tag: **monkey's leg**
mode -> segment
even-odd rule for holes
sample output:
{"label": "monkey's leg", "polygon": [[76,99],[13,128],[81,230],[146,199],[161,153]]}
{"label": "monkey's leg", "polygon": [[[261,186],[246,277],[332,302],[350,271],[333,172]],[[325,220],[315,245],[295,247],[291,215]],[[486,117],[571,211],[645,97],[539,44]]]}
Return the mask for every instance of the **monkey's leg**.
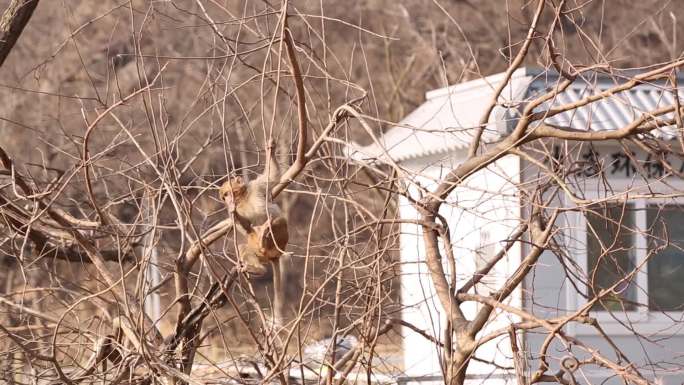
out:
{"label": "monkey's leg", "polygon": [[271,260],[278,259],[284,252],[289,238],[287,222],[283,217],[278,217],[269,222],[268,222],[258,227],[259,245],[261,253],[266,259]]}
{"label": "monkey's leg", "polygon": [[[277,241],[282,239],[283,230],[287,238],[287,231],[286,222],[280,221],[276,219],[271,223],[266,223],[257,227],[255,233],[257,234],[261,260],[262,263],[270,262],[272,268],[273,288],[273,318],[274,326],[279,329],[284,323],[284,309],[285,293],[282,283],[281,262],[279,258],[282,254],[281,248],[278,247]],[[287,239],[281,244],[283,249],[286,244]],[[284,228],[281,226],[285,224]]]}
{"label": "monkey's leg", "polygon": [[285,249],[289,240],[289,234],[287,220],[283,217],[277,217],[273,222],[270,227],[272,235],[272,240],[275,246],[277,247],[281,254],[285,252]]}

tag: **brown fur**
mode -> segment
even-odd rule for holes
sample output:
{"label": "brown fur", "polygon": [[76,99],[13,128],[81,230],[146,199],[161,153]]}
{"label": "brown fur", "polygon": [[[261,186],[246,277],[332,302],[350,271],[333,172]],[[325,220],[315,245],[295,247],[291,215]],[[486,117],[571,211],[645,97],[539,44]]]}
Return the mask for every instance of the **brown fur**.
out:
{"label": "brown fur", "polygon": [[287,220],[282,214],[279,205],[269,202],[270,194],[270,188],[279,180],[279,172],[277,163],[273,160],[273,154],[269,152],[268,168],[253,181],[241,176],[235,176],[226,181],[219,189],[219,195],[233,215],[236,226],[247,238],[247,242],[239,246],[238,250],[243,261],[247,266],[248,271],[256,274],[266,272],[265,264],[276,261],[283,253],[289,238]]}
{"label": "brown fur", "polygon": [[288,242],[289,237],[286,218],[281,217],[273,219],[270,223],[265,223],[259,226],[253,227],[253,231],[247,234],[247,240],[245,244],[240,245],[239,250],[242,259],[246,266],[246,270],[251,273],[260,275],[266,272],[265,266],[268,262],[277,261],[282,254]]}

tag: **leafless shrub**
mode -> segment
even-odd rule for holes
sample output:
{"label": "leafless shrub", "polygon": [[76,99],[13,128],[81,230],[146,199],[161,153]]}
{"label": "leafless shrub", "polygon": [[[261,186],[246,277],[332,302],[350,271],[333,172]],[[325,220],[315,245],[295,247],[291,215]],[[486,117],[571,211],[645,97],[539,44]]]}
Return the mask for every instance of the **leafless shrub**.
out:
{"label": "leafless shrub", "polygon": [[[628,383],[645,384],[654,381],[653,373],[631,361],[601,324],[604,318],[619,320],[635,339],[654,341],[628,318],[640,309],[665,317],[671,327],[680,327],[681,297],[661,281],[673,276],[681,239],[673,239],[682,189],[673,179],[682,177],[682,114],[676,78],[683,61],[676,40],[678,13],[669,5],[649,9],[625,32],[626,7],[605,12],[603,2],[550,1],[508,2],[416,2],[291,3],[141,0],[125,2],[42,2],[4,65],[0,135],[0,258],[3,268],[0,374],[10,384],[281,382],[378,381],[377,374],[400,375],[402,367],[391,360],[401,342],[398,332],[418,334],[440,351],[445,382],[463,385],[474,361],[508,373],[521,384],[543,382],[577,383],[589,368],[600,368]],[[438,176],[395,159],[378,137],[420,103],[424,91],[502,70],[505,74],[489,87],[490,99],[475,127],[455,127],[469,138],[460,157],[434,160],[454,167]],[[242,273],[236,248],[241,239],[215,191],[229,173],[256,173],[263,164],[265,142],[276,140],[279,161],[286,170],[272,191],[291,221],[290,255],[281,259],[284,289],[272,291],[272,276],[255,277]],[[399,240],[408,225],[420,230],[420,254],[446,323],[436,336],[401,317],[407,305],[397,295],[403,267]],[[511,190],[484,191],[482,197],[516,201],[517,216],[493,219],[459,195],[476,173],[489,172],[511,156],[524,165],[518,176],[502,175]],[[635,106],[627,95],[645,85],[656,87],[665,103],[641,106],[630,121],[596,131],[589,118],[582,127],[553,120],[609,101]],[[512,224],[510,234],[481,233],[475,269],[461,267],[464,232],[448,214],[456,211]],[[561,277],[582,301],[536,311],[535,276],[549,260],[564,273]],[[526,64],[541,65],[554,80],[532,94],[502,103],[502,93],[511,87],[515,72]],[[491,341],[504,341],[511,356],[509,368],[477,357],[478,350]],[[516,113],[509,131],[494,131],[490,123],[500,107]],[[372,157],[354,157],[355,142],[372,143],[384,151]],[[621,166],[634,183],[616,186],[608,174]],[[592,327],[600,338],[584,339],[567,331],[569,327]],[[593,150],[608,143],[622,149],[617,160]],[[274,302],[284,302],[284,324],[274,323]],[[523,333],[541,335],[539,346],[518,343]],[[311,342],[325,338],[322,357],[311,357]],[[591,90],[568,102],[562,97],[575,86]],[[681,372],[681,361],[649,363]],[[508,257],[514,247],[523,252],[517,264]],[[528,304],[510,305],[516,295],[524,295]],[[642,288],[645,265],[654,277]],[[410,206],[417,218],[402,216],[401,208]],[[648,45],[659,47],[628,63]],[[576,260],[577,247],[585,251],[584,265]],[[416,135],[433,127],[409,127]],[[492,329],[495,320],[506,319],[504,327]],[[611,84],[599,89],[599,77]]]}

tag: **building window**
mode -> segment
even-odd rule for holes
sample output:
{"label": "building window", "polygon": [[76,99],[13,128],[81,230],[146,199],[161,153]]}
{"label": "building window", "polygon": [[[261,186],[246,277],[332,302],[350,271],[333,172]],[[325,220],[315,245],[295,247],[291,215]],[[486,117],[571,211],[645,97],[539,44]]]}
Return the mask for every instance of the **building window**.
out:
{"label": "building window", "polygon": [[[587,292],[589,298],[593,298],[606,288],[613,288],[611,294],[605,296],[591,308],[596,311],[634,311],[645,310],[643,305],[648,304],[648,310],[661,312],[684,310],[684,207],[672,204],[653,204],[639,201],[630,204],[616,203],[600,204],[589,206],[585,215],[586,233],[586,254],[588,285]],[[640,267],[638,273],[632,273],[636,267]]]}
{"label": "building window", "polygon": [[635,229],[636,212],[633,205],[606,204],[589,207],[587,214],[587,255],[589,288],[589,298],[597,295],[603,290],[617,284],[611,295],[605,297],[594,305],[593,310],[635,310],[637,301],[635,280],[625,280],[626,276],[632,271],[636,265],[635,243],[637,235]]}
{"label": "building window", "polygon": [[684,310],[684,210],[680,207],[669,205],[664,206],[648,205],[647,210],[648,231],[650,235],[648,243],[648,250],[655,255],[648,262],[648,279],[649,309],[656,311],[679,311]]}

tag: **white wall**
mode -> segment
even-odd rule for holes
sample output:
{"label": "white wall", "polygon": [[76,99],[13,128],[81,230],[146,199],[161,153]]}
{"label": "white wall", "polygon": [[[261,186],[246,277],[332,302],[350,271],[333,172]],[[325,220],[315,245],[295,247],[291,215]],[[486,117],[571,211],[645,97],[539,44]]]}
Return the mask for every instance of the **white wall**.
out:
{"label": "white wall", "polygon": [[[491,253],[498,251],[502,243],[518,224],[519,212],[517,192],[514,187],[518,177],[519,161],[516,157],[507,157],[467,180],[464,186],[453,192],[439,212],[449,220],[457,263],[456,279],[461,284],[473,275],[476,265],[477,252],[486,240],[491,243],[488,248]],[[405,308],[402,315],[403,319],[426,331],[439,340],[443,340],[441,332],[445,323],[443,309],[436,297],[425,262],[425,255],[420,227],[413,224],[403,224],[401,242],[402,273],[401,286],[402,302]],[[405,373],[410,376],[441,376],[440,357],[441,353],[437,346],[416,333],[403,328]],[[421,176],[413,180],[432,190],[437,180],[441,180],[449,170],[458,164],[458,158],[445,159],[424,158],[405,165]],[[478,350],[475,356],[487,360],[494,360],[499,365],[510,366],[510,346],[501,339],[492,341]],[[497,267],[493,273],[495,279],[489,281],[493,289],[515,269],[520,258],[519,248],[515,247],[508,253],[504,265]],[[467,372],[472,375],[470,383],[479,383],[489,376],[488,383],[501,374],[490,365],[473,361]],[[407,219],[419,219],[418,214],[406,198],[399,201],[401,217]],[[486,330],[498,328],[516,320],[497,313]],[[477,310],[477,304],[469,303],[463,306],[467,317],[472,317]],[[520,293],[516,292],[508,299],[512,305],[520,306]],[[445,261],[444,267],[448,274],[453,274]],[[413,188],[411,192],[415,198],[417,189]],[[483,234],[488,234],[485,240]]]}

